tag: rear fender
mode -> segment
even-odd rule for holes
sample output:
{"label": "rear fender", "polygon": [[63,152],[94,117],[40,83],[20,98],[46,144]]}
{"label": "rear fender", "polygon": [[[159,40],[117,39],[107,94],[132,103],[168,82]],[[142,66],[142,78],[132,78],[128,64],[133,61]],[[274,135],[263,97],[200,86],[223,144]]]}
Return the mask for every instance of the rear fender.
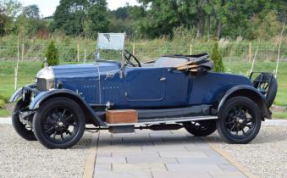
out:
{"label": "rear fender", "polygon": [[83,110],[87,119],[91,118],[93,122],[96,126],[104,126],[106,125],[100,118],[97,114],[81,96],[75,92],[70,90],[64,89],[55,89],[53,90],[42,92],[36,96],[30,104],[29,107],[30,110],[34,110],[38,109],[41,104],[55,97],[66,97],[73,100],[80,105],[80,106]]}
{"label": "rear fender", "polygon": [[238,96],[244,96],[254,101],[258,106],[261,111],[262,117],[262,119],[267,118],[271,119],[271,111],[270,113],[268,106],[267,108],[267,103],[265,97],[255,88],[251,86],[243,85],[238,85],[240,86],[236,86],[228,90],[222,98],[218,106],[218,107],[217,111],[219,115],[221,114],[223,106],[227,100],[233,97]]}

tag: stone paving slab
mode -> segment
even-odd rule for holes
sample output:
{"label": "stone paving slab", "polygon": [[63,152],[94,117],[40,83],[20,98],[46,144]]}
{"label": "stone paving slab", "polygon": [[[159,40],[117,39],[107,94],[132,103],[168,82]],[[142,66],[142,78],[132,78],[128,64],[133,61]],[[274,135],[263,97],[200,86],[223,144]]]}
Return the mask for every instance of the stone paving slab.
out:
{"label": "stone paving slab", "polygon": [[94,178],[107,178],[111,177],[136,178],[188,178],[215,178],[219,177],[222,178],[226,177],[231,178],[242,178],[247,177],[242,173],[233,165],[215,151],[201,138],[195,137],[189,134],[183,129],[176,131],[136,131],[136,133],[128,134],[112,134],[107,131],[100,131],[100,136],[98,144],[96,159],[95,161]]}

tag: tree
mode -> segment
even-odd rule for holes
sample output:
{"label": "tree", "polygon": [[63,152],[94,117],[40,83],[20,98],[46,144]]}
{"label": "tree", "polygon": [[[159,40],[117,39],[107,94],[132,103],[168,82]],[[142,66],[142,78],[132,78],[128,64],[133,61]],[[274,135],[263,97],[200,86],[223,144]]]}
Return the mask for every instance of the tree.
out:
{"label": "tree", "polygon": [[16,0],[3,0],[1,1],[0,2],[0,35],[4,35],[9,34],[14,31],[13,30],[15,26],[15,25],[14,21],[17,15],[17,13],[21,12],[22,5],[21,4],[21,3]]}
{"label": "tree", "polygon": [[106,32],[108,27],[107,12],[107,5],[106,0],[61,0],[59,6],[58,6],[54,15],[54,22],[51,29],[64,31],[66,35],[79,35],[87,37],[96,37],[98,32]]}
{"label": "tree", "polygon": [[30,5],[23,8],[23,10],[22,15],[26,17],[27,18],[34,19],[38,19],[40,18],[39,11],[39,7],[36,5]]}
{"label": "tree", "polygon": [[20,34],[20,36],[33,36],[39,32],[40,31],[47,31],[48,28],[47,25],[46,21],[45,21],[41,19],[40,20],[39,9],[37,5],[32,5],[24,7],[22,12],[16,19],[15,24],[18,34]]}
{"label": "tree", "polygon": [[58,50],[55,45],[54,41],[51,41],[49,44],[49,45],[46,52],[45,56],[47,60],[48,65],[51,66],[59,65],[59,57]]}
{"label": "tree", "polygon": [[125,7],[121,7],[115,10],[111,11],[110,12],[108,17],[110,21],[109,26],[109,31],[114,32],[123,32],[127,33],[129,37],[133,37],[138,35],[137,26],[138,28],[138,23],[141,18],[145,16],[145,11],[143,7],[139,6],[129,6],[128,3]]}
{"label": "tree", "polygon": [[10,18],[3,13],[3,10],[0,6],[0,36],[4,36],[6,33],[7,24],[9,23],[10,19]]}
{"label": "tree", "polygon": [[224,72],[225,70],[221,55],[220,54],[218,47],[218,41],[216,41],[214,45],[214,47],[212,53],[211,58],[214,62],[214,71],[219,72]]}

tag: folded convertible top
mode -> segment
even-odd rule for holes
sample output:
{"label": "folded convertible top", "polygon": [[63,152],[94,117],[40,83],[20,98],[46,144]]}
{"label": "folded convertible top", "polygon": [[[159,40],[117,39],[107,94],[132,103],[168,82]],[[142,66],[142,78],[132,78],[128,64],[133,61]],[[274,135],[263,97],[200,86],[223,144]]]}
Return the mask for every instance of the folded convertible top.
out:
{"label": "folded convertible top", "polygon": [[179,64],[174,66],[174,68],[180,71],[189,71],[193,73],[200,72],[208,71],[213,69],[214,67],[214,62],[210,59],[210,55],[206,53],[202,53],[204,54],[192,55],[179,55],[163,56],[165,57],[179,59],[185,59],[185,62],[183,62]]}

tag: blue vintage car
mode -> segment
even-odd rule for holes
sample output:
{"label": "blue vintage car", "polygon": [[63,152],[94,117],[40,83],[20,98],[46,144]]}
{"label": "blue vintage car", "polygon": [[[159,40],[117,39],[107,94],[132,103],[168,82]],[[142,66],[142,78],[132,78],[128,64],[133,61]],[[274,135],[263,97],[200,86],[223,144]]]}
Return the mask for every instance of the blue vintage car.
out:
{"label": "blue vintage car", "polygon": [[[169,130],[185,128],[188,132],[196,136],[208,136],[217,130],[222,138],[228,142],[242,144],[252,141],[260,131],[261,123],[265,118],[271,118],[271,113],[269,109],[275,98],[277,90],[277,83],[275,77],[268,73],[259,73],[255,80],[239,75],[211,72],[213,65],[208,54],[192,55],[179,55],[165,56],[153,61],[143,64],[131,53],[124,49],[125,34],[108,33],[110,34],[99,34],[95,63],[87,64],[66,65],[47,67],[40,70],[36,76],[36,83],[24,86],[14,93],[10,101],[16,103],[12,118],[13,126],[17,133],[26,140],[37,140],[47,148],[69,148],[76,144],[81,138],[86,129],[93,129],[97,130],[106,129],[113,133],[123,133],[132,132],[136,129]],[[101,54],[103,50],[110,52],[114,50],[121,52],[122,58],[118,60],[104,60]]]}

